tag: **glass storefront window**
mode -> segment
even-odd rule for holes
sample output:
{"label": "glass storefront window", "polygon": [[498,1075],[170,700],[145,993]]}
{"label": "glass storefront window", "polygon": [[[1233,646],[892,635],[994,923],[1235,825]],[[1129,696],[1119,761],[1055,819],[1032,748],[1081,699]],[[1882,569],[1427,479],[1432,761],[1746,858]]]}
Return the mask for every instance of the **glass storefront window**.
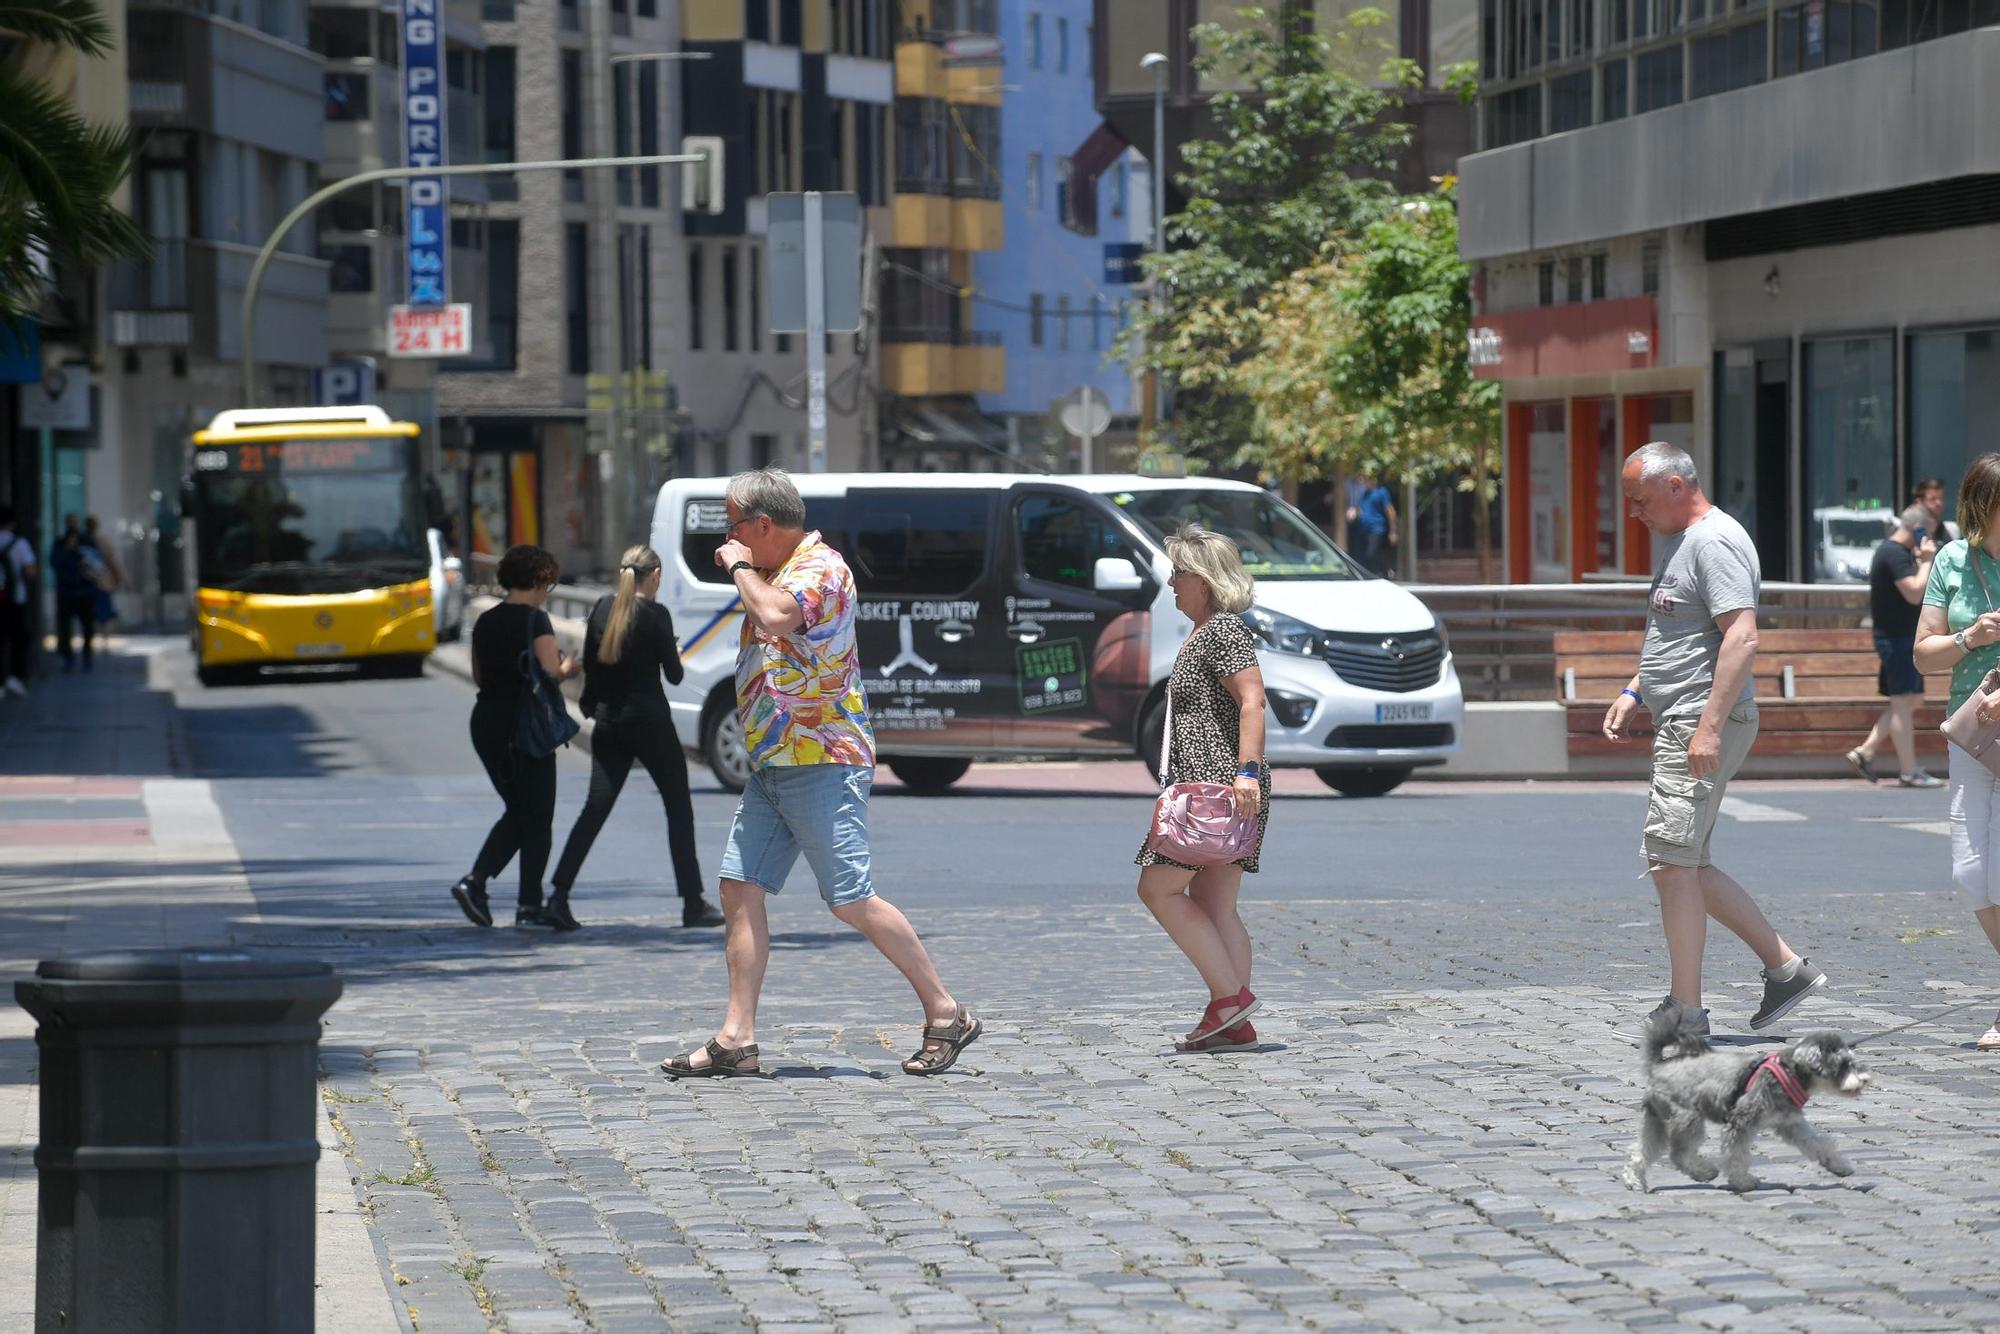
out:
{"label": "glass storefront window", "polygon": [[1804,344],[1805,393],[1804,397],[1805,483],[1810,533],[1819,529],[1822,509],[1894,505],[1894,443],[1895,375],[1893,342],[1889,335],[1811,340]]}
{"label": "glass storefront window", "polygon": [[1958,484],[1966,466],[1975,458],[2000,443],[1994,424],[2000,421],[2000,329],[1913,334],[1908,340],[1909,417],[1908,422],[1909,476],[1912,481],[1937,477],[1945,482],[1946,520],[1952,520]]}

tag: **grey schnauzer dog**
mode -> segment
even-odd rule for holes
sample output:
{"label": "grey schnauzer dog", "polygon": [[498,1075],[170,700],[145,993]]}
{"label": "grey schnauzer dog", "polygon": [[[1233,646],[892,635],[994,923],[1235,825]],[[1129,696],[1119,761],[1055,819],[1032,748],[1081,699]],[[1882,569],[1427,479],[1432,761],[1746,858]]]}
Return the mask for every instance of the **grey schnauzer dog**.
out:
{"label": "grey schnauzer dog", "polygon": [[[1755,1137],[1769,1129],[1837,1177],[1849,1176],[1855,1169],[1834,1143],[1806,1120],[1802,1109],[1811,1093],[1826,1091],[1855,1097],[1870,1083],[1871,1075],[1842,1034],[1826,1030],[1809,1031],[1781,1050],[1765,1055],[1730,1053],[1713,1050],[1705,1035],[1680,1027],[1678,1013],[1670,1010],[1655,1014],[1642,1045],[1648,1085],[1643,1102],[1641,1127],[1621,1177],[1630,1188],[1645,1191],[1649,1167],[1664,1154],[1693,1181],[1708,1182],[1722,1174],[1730,1188],[1742,1193],[1758,1186],[1749,1158]],[[1709,1121],[1722,1126],[1721,1167],[1700,1153]]]}

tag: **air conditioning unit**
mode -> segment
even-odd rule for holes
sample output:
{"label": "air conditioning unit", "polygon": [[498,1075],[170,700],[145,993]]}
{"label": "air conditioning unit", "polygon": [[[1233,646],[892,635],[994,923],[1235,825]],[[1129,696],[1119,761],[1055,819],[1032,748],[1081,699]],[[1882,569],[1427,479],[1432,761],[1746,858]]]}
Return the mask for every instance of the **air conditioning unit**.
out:
{"label": "air conditioning unit", "polygon": [[703,161],[682,165],[682,211],[692,213],[721,214],[724,206],[724,140],[718,136],[685,136],[682,146],[682,154],[701,157]]}

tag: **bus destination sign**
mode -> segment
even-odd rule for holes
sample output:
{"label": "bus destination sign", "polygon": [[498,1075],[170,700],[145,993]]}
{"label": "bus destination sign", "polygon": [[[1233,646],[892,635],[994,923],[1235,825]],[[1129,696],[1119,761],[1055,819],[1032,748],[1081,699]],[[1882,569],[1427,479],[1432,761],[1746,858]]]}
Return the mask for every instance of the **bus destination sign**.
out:
{"label": "bus destination sign", "polygon": [[391,471],[402,467],[407,456],[405,437],[247,442],[196,448],[193,467],[196,473],[273,474],[278,473]]}

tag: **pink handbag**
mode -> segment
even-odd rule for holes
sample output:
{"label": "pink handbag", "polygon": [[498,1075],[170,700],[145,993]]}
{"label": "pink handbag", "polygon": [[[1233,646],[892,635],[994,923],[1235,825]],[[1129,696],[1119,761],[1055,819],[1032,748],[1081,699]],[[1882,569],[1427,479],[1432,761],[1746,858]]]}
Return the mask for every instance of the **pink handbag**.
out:
{"label": "pink handbag", "polygon": [[[1184,782],[1168,785],[1157,800],[1145,846],[1148,852],[1186,866],[1201,868],[1234,862],[1248,855],[1256,847],[1259,831],[1258,815],[1242,816],[1237,813],[1232,786],[1205,782]],[[1167,783],[1172,723],[1171,694],[1165,721],[1159,777],[1163,784]]]}

